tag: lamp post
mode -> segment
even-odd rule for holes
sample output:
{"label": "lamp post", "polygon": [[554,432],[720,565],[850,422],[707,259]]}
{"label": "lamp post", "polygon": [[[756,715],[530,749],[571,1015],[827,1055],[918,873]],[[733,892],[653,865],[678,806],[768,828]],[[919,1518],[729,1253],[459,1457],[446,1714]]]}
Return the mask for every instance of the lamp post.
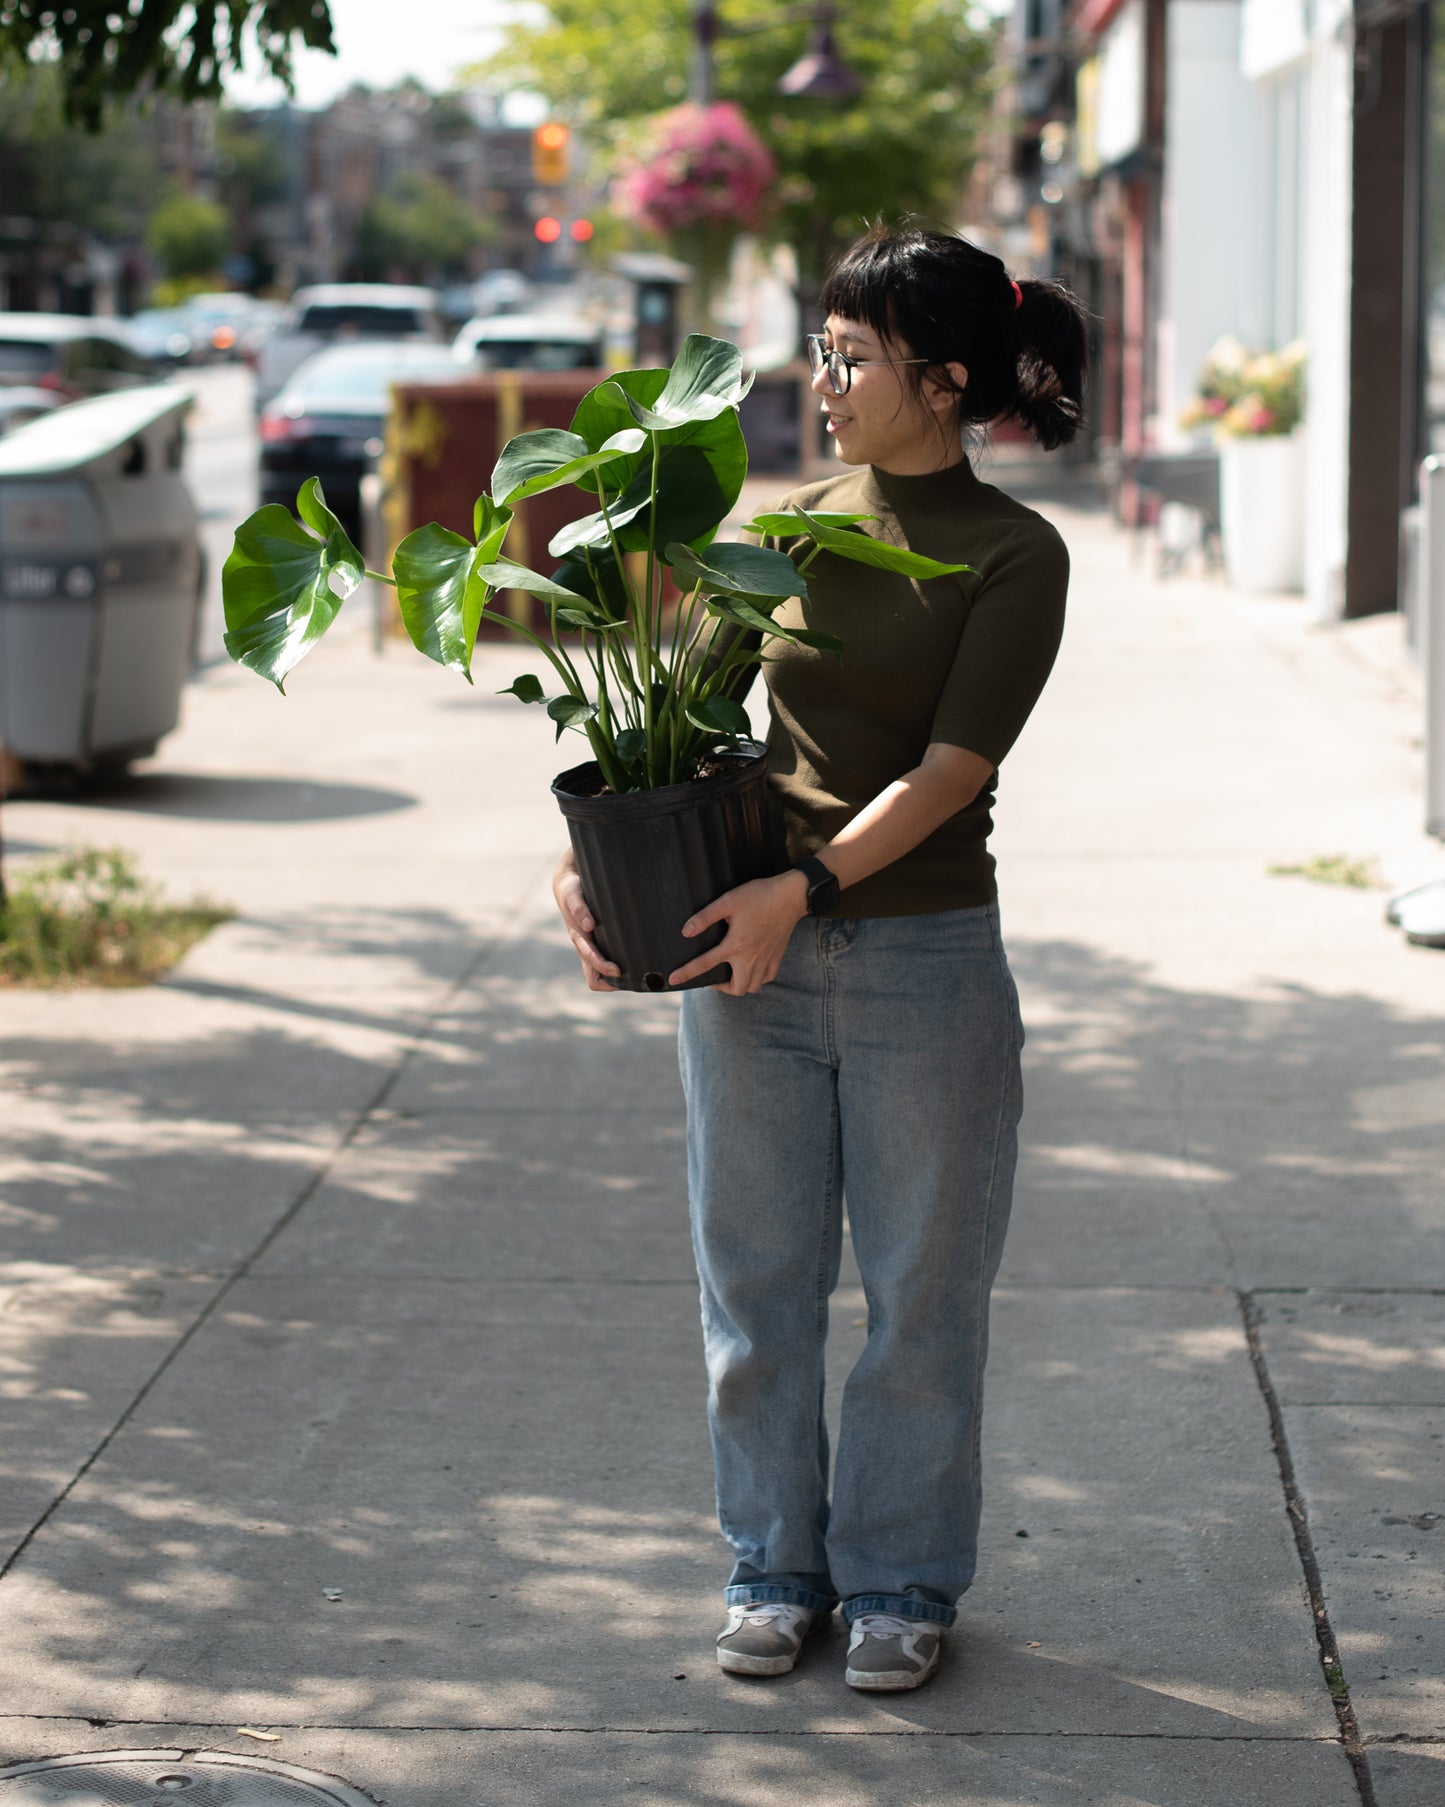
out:
{"label": "lamp post", "polygon": [[783,9],[766,21],[723,26],[713,0],[693,0],[693,43],[688,98],[703,106],[714,100],[713,49],[719,35],[749,35],[805,20],[812,24],[809,45],[803,56],[786,71],[777,84],[777,93],[789,98],[849,99],[861,92],[862,84],[856,73],[837,55],[833,37],[836,7],[827,0],[815,4]]}

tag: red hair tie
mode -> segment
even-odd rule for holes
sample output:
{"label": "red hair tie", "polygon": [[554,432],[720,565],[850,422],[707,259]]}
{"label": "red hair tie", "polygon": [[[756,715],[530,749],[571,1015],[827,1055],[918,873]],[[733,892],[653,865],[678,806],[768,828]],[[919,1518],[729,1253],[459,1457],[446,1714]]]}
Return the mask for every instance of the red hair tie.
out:
{"label": "red hair tie", "polygon": [[1023,294],[1019,283],[1014,279],[1010,284],[1014,298],[1014,306],[1016,310],[1021,307],[1023,303]]}

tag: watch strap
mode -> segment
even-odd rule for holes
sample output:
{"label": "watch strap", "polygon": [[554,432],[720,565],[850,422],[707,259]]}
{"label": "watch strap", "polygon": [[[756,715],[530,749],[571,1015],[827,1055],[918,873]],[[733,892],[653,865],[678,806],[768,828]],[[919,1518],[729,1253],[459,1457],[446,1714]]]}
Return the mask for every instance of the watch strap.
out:
{"label": "watch strap", "polygon": [[817,856],[808,855],[796,861],[794,868],[803,872],[808,881],[807,901],[809,914],[815,916],[833,907],[837,902],[840,892],[839,879]]}

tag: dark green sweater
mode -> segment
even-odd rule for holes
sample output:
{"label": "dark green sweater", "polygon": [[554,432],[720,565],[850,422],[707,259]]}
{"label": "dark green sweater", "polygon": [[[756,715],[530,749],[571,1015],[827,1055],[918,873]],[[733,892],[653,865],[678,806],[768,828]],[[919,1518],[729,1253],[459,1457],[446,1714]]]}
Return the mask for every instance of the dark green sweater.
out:
{"label": "dark green sweater", "polygon": [[[875,514],[863,531],[946,563],[968,562],[977,572],[918,582],[822,552],[807,569],[808,599],[785,602],[775,616],[779,623],[825,630],[846,644],[841,662],[833,655],[773,640],[764,667],[774,718],[768,741],[770,782],[791,860],[819,849],[890,783],[918,765],[931,741],[966,748],[998,766],[1016,741],[1051,671],[1062,635],[1069,556],[1057,531],[1036,513],[976,477],[966,462],[926,476],[902,477],[867,467],[798,488],[784,500],[810,509]],[[993,856],[987,850],[997,773],[976,799],[905,856],[843,892],[835,916],[874,917],[930,913],[986,904],[996,896]],[[807,540],[785,542],[796,561],[812,547]]]}

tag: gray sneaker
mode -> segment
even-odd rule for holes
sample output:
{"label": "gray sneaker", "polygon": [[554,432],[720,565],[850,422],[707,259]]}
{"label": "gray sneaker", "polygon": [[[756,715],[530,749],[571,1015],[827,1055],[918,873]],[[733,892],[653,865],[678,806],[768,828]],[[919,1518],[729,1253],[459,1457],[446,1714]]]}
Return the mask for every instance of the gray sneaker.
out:
{"label": "gray sneaker", "polygon": [[891,1691],[917,1688],[929,1679],[939,1667],[942,1644],[942,1628],[931,1621],[911,1620],[886,1613],[862,1614],[852,1621],[845,1680],[853,1688],[866,1691]]}
{"label": "gray sneaker", "polygon": [[804,1606],[782,1602],[757,1602],[730,1606],[726,1625],[716,1640],[718,1665],[730,1674],[775,1675],[790,1672],[796,1664],[803,1639],[823,1621],[825,1615]]}

